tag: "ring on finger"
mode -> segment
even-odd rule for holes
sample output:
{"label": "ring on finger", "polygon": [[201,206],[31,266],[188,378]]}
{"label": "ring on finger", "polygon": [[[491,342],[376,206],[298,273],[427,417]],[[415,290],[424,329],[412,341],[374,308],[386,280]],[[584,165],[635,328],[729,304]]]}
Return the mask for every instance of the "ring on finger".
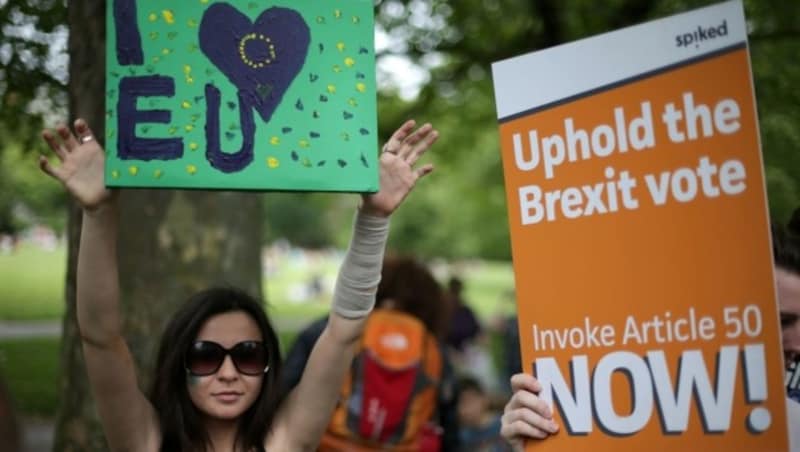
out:
{"label": "ring on finger", "polygon": [[399,151],[395,150],[389,149],[388,145],[385,145],[383,148],[382,152],[397,155]]}
{"label": "ring on finger", "polygon": [[86,135],[79,137],[80,144],[83,144],[93,140],[94,139],[92,135]]}

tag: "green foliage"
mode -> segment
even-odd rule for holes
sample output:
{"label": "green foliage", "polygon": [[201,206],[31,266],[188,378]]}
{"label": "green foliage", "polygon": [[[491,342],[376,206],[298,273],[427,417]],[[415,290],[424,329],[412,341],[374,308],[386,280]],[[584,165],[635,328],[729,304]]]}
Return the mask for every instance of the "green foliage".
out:
{"label": "green foliage", "polygon": [[17,339],[0,341],[0,374],[5,380],[16,408],[20,414],[27,416],[53,417],[58,407],[58,385],[60,340],[56,338],[33,338],[31,339]]}
{"label": "green foliage", "polygon": [[[0,0],[0,68],[0,119],[0,153],[9,138],[22,140],[27,144],[33,142],[42,124],[42,115],[57,110],[63,110],[66,104],[66,46],[56,46],[59,36],[66,37],[66,2],[59,0]],[[38,104],[32,102],[38,98]]]}
{"label": "green foliage", "polygon": [[264,196],[265,224],[265,238],[268,244],[282,238],[297,246],[309,248],[321,248],[333,245],[335,238],[336,219],[329,215],[325,215],[327,205],[333,195],[316,193],[270,193]]}
{"label": "green foliage", "polygon": [[[457,1],[383,0],[377,2],[378,22],[387,32],[406,44],[393,47],[386,53],[406,54],[421,66],[431,68],[431,79],[414,103],[402,102],[389,92],[381,99],[379,117],[385,139],[392,125],[409,116],[431,121],[442,133],[430,156],[438,170],[398,215],[393,224],[392,243],[425,256],[510,258],[503,177],[490,75],[492,62],[714,3],[709,0],[538,0],[461,0]],[[751,59],[758,104],[770,209],[773,217],[784,220],[800,200],[800,134],[796,126],[800,120],[800,66],[792,63],[800,51],[800,2],[747,0],[745,6],[750,34]],[[433,58],[440,64],[433,66],[429,63]]]}
{"label": "green foliage", "polygon": [[[379,56],[404,55],[430,71],[430,80],[413,102],[401,100],[391,88],[379,97],[379,130],[382,141],[408,117],[431,122],[441,131],[441,138],[428,158],[438,168],[395,218],[390,246],[402,252],[454,258],[475,257],[510,259],[506,204],[494,106],[490,64],[495,61],[713,3],[709,0],[438,0],[376,0],[376,22],[395,42]],[[782,220],[800,201],[800,134],[796,126],[800,119],[800,66],[792,63],[800,51],[800,3],[780,0],[745,0],[754,82],[757,97],[771,216]],[[3,108],[0,112],[0,144],[9,138],[34,140],[39,129],[39,117],[25,114],[40,88],[39,99],[51,99],[56,107],[65,105],[63,79],[58,70],[44,64],[48,45],[52,44],[67,16],[64,2],[53,0],[0,0],[0,92]],[[270,194],[265,197],[268,241],[283,237],[303,246],[320,247],[345,243],[349,235],[351,195],[323,194]],[[7,193],[19,191],[19,185],[7,185],[8,171],[0,171],[0,224],[9,204]],[[39,31],[26,37],[17,32],[25,23]]]}
{"label": "green foliage", "polygon": [[0,150],[0,232],[16,232],[24,228],[39,224],[45,224],[53,228],[58,232],[62,232],[65,226],[64,207],[66,199],[64,191],[60,186],[41,172],[37,164],[38,154],[31,152],[24,152],[18,145],[9,145],[4,150]]}

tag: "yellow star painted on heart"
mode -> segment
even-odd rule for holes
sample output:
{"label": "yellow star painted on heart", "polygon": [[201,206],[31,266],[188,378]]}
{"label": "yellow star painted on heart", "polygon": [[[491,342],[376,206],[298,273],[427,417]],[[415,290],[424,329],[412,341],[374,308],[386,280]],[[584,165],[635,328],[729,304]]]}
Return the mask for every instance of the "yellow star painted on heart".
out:
{"label": "yellow star painted on heart", "polygon": [[168,9],[162,11],[162,15],[164,19],[167,24],[173,24],[175,20],[173,11]]}
{"label": "yellow star painted on heart", "polygon": [[[238,49],[241,60],[250,67],[258,69],[272,63],[276,58],[276,54],[275,47],[270,38],[260,33],[249,33],[240,40]],[[246,43],[252,40],[262,41],[267,45],[269,56],[262,61],[255,61],[249,58],[245,49]]]}

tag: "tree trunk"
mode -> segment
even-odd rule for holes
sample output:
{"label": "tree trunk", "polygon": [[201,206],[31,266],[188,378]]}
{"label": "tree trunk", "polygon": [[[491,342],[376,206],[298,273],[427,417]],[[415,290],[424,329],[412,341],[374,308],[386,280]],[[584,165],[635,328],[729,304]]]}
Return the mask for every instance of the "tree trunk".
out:
{"label": "tree trunk", "polygon": [[[120,232],[119,245],[121,297],[125,335],[139,370],[140,387],[146,392],[152,373],[152,364],[163,327],[177,307],[194,291],[215,284],[225,283],[237,286],[256,296],[261,296],[261,203],[258,194],[219,192],[147,190],[127,190],[120,195]],[[105,451],[107,447],[97,416],[87,379],[76,322],[76,269],[81,220],[80,211],[73,203],[68,212],[68,260],[65,295],[66,303],[61,354],[60,407],[58,411],[54,451]],[[105,91],[105,32],[106,0],[84,0],[68,2],[70,72],[69,95],[70,122],[79,116],[85,118],[102,142],[104,126],[104,96],[97,93]]]}

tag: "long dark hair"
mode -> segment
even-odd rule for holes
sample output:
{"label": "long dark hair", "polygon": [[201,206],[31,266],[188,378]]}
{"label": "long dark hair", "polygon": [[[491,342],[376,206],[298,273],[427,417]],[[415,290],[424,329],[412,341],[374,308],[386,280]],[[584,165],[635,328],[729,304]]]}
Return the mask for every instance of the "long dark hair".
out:
{"label": "long dark hair", "polygon": [[793,231],[773,223],[772,228],[772,233],[773,255],[776,266],[792,273],[800,275],[800,231]]}
{"label": "long dark hair", "polygon": [[162,451],[206,450],[210,440],[202,422],[201,415],[190,399],[187,386],[187,375],[184,366],[184,355],[194,340],[206,320],[215,315],[233,311],[242,311],[251,316],[258,325],[269,353],[270,365],[269,372],[265,374],[258,397],[239,419],[236,443],[244,450],[263,451],[263,444],[272,424],[273,418],[281,399],[278,393],[278,385],[281,361],[278,339],[261,305],[252,297],[240,290],[228,287],[217,287],[202,291],[192,296],[172,318],[162,335],[156,365],[156,374],[149,397],[159,417],[162,436]]}
{"label": "long dark hair", "polygon": [[440,338],[444,337],[446,316],[445,306],[441,287],[427,267],[410,256],[389,256],[384,260],[381,279],[376,295],[377,305],[380,306],[385,300],[392,300],[395,304],[394,308],[412,315],[420,319],[433,334]]}

